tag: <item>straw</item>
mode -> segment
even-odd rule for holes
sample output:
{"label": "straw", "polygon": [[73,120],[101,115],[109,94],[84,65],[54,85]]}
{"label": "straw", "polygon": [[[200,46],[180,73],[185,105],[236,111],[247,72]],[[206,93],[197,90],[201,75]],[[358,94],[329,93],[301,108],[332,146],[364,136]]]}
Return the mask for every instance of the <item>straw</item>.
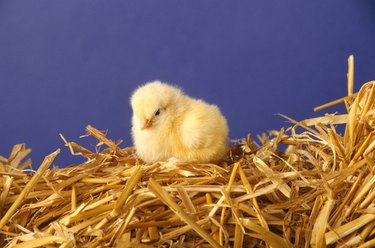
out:
{"label": "straw", "polygon": [[174,159],[147,164],[138,158],[134,147],[120,147],[121,142],[114,142],[107,131],[103,132],[88,124],[84,137],[97,143],[93,151],[60,135],[72,155],[84,156],[85,162],[64,167],[50,166],[60,150],[48,155],[38,170],[34,171],[28,156],[31,150],[23,144],[15,144],[8,157],[0,156],[0,247],[7,247],[330,247],[373,247],[375,238],[375,81],[366,82],[358,92],[354,92],[354,60],[351,56],[348,61],[348,95],[319,107],[320,109],[339,104],[345,104],[346,112],[326,114],[319,117],[297,120],[281,114],[288,122],[286,127],[258,135],[259,140],[254,141],[251,134],[229,146],[227,156],[216,164],[202,164]]}

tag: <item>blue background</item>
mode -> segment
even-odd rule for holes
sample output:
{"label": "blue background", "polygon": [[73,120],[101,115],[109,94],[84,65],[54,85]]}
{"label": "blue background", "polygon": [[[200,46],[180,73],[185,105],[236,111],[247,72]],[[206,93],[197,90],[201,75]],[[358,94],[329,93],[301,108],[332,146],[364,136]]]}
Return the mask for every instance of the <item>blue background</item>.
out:
{"label": "blue background", "polygon": [[[100,129],[109,129],[108,135],[112,140],[123,139],[125,145],[131,145],[130,126],[131,110],[129,104],[129,97],[134,88],[147,81],[159,79],[179,85],[190,95],[218,105],[229,121],[231,138],[242,138],[250,131],[253,135],[290,125],[274,114],[282,113],[299,120],[336,110],[331,108],[314,114],[313,107],[347,94],[346,84],[347,58],[350,54],[355,54],[355,75],[356,91],[364,82],[375,79],[375,2],[370,0],[358,1],[325,0],[305,1],[296,0],[282,1],[215,1],[207,0],[171,1],[59,0],[1,0],[0,5],[0,115],[0,154],[8,156],[12,146],[17,143],[24,143],[33,150],[31,156],[36,168],[43,157],[64,144],[58,134],[62,133],[69,140],[79,142],[93,148],[96,140],[78,138],[84,131],[85,125],[90,124]],[[67,147],[54,163],[60,167],[80,160],[70,156]]]}

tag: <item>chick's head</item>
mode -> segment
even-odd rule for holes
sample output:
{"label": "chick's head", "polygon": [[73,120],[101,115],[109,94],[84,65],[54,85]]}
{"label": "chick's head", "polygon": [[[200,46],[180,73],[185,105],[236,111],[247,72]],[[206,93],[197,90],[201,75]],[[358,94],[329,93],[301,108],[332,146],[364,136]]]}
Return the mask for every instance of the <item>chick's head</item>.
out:
{"label": "chick's head", "polygon": [[133,111],[133,125],[135,125],[142,130],[158,129],[165,124],[165,123],[174,119],[180,110],[182,102],[184,98],[182,91],[178,88],[158,81],[153,81],[142,86],[135,90],[130,100]]}

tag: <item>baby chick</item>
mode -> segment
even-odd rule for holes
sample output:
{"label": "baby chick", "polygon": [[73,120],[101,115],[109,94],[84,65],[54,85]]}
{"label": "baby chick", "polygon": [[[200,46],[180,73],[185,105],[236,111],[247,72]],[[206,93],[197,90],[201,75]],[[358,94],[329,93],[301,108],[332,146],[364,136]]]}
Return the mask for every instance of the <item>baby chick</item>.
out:
{"label": "baby chick", "polygon": [[173,157],[181,161],[196,161],[202,163],[220,160],[226,154],[228,129],[226,120],[221,113],[217,106],[208,104],[202,100],[194,99],[187,96],[178,88],[159,81],[152,81],[140,87],[132,94],[130,102],[133,111],[132,124],[132,135],[137,154],[140,158],[149,163],[166,160]]}

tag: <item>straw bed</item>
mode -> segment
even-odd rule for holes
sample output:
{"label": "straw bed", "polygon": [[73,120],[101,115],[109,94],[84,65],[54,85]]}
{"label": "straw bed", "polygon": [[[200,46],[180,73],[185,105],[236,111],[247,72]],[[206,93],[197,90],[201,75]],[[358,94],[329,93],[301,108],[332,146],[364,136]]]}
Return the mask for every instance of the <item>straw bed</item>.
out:
{"label": "straw bed", "polygon": [[[341,102],[345,103],[347,114],[328,115],[299,122],[287,119],[294,123],[291,127],[260,136],[260,144],[255,144],[250,135],[239,144],[232,146],[226,159],[219,164],[182,163],[172,159],[152,164],[145,164],[135,156],[133,147],[120,148],[119,144],[108,139],[104,133],[90,126],[87,127],[87,133],[99,140],[98,150],[104,146],[104,150],[93,152],[75,143],[64,140],[72,153],[86,157],[88,162],[64,168],[47,169],[58,154],[59,149],[47,157],[36,172],[29,173],[30,160],[24,161],[30,151],[23,145],[15,145],[9,158],[0,157],[0,247],[261,247],[373,247],[375,243],[375,178],[374,174],[375,124],[375,81],[365,84],[358,93],[353,93],[352,61],[349,60],[348,96],[323,107]],[[338,124],[345,124],[345,132],[341,136],[335,129]],[[281,152],[281,144],[287,148]]]}

